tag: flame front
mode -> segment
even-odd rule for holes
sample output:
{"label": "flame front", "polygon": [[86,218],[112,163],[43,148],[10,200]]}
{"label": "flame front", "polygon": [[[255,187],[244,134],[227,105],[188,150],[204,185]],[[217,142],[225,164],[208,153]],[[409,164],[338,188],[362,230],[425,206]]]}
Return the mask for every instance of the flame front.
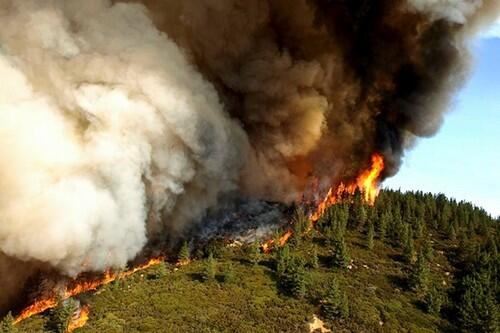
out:
{"label": "flame front", "polygon": [[[368,204],[373,205],[377,196],[379,192],[379,188],[378,188],[380,176],[385,166],[383,157],[380,154],[376,153],[372,155],[372,163],[371,168],[365,171],[357,178],[356,183],[356,187],[363,193],[364,199]],[[356,188],[352,189],[352,187],[348,193],[353,194]]]}
{"label": "flame front", "polygon": [[114,281],[131,275],[137,272],[159,264],[164,260],[164,257],[156,257],[142,264],[123,272],[117,273],[110,270],[106,271],[100,278],[92,280],[82,280],[76,279],[69,283],[60,297],[58,295],[54,294],[46,298],[37,300],[32,304],[26,308],[19,314],[15,320],[15,324],[34,315],[45,311],[48,309],[53,308],[58,305],[58,300],[63,300],[90,291],[95,290],[99,287],[110,283]]}
{"label": "flame front", "polygon": [[[361,172],[355,181],[348,184],[340,183],[336,188],[330,187],[326,195],[322,201],[318,203],[316,209],[309,215],[310,225],[311,229],[329,207],[339,202],[347,195],[354,195],[358,189],[363,197],[364,202],[370,205],[373,205],[379,192],[379,187],[380,176],[385,166],[383,156],[378,153],[374,153],[371,158],[371,167]],[[282,247],[293,234],[292,230],[288,229],[278,241],[279,245]],[[262,245],[262,249],[264,253],[269,253],[275,241],[273,240],[269,240]]]}
{"label": "flame front", "polygon": [[[290,229],[288,229],[277,241],[278,245],[281,247],[285,245],[289,238],[293,235],[293,231]],[[275,242],[276,241],[272,239],[270,240],[269,240],[263,244],[262,245],[262,251],[265,253],[270,253],[272,248],[272,246]]]}
{"label": "flame front", "polygon": [[[328,191],[324,199],[319,203],[314,211],[308,216],[312,226],[317,222],[329,207],[337,203],[346,195],[352,195],[358,190],[362,193],[364,201],[369,204],[373,205],[380,189],[378,189],[380,175],[384,169],[384,159],[380,154],[376,153],[372,155],[372,163],[370,168],[362,172],[355,181],[346,185],[342,182],[335,190],[332,186]],[[95,290],[99,287],[110,283],[114,281],[131,275],[138,271],[146,269],[150,267],[161,263],[165,257],[152,258],[152,259],[141,265],[134,267],[127,271],[119,273],[116,273],[110,270],[106,271],[101,278],[93,280],[75,280],[67,286],[63,294],[62,299],[66,299],[88,291]],[[36,301],[21,312],[14,322],[17,323],[32,316],[54,307],[58,304],[58,299],[56,295]],[[277,240],[278,246],[283,246],[293,234],[293,230],[289,229]],[[275,240],[269,240],[262,245],[262,250],[266,253],[270,252]]]}
{"label": "flame front", "polygon": [[365,170],[357,177],[355,181],[346,185],[342,182],[336,189],[330,188],[322,202],[319,203],[315,211],[310,215],[310,219],[313,224],[317,222],[329,207],[337,203],[346,195],[354,195],[357,189],[359,190],[363,196],[364,201],[372,206],[379,192],[379,188],[378,188],[380,176],[385,166],[383,156],[377,153],[374,153],[371,159],[372,163],[369,169]]}
{"label": "flame front", "polygon": [[87,322],[89,318],[90,310],[90,306],[86,305],[79,310],[78,317],[73,319],[70,323],[67,328],[67,332],[71,332],[78,328],[80,328],[84,326]]}

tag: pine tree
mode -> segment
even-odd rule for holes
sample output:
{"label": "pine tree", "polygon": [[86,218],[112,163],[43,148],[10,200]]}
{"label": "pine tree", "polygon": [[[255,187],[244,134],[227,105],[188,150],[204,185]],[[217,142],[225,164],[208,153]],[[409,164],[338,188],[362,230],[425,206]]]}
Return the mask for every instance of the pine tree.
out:
{"label": "pine tree", "polygon": [[338,281],[334,278],[331,282],[327,292],[321,306],[322,313],[324,317],[330,320],[341,318],[347,318],[349,315],[349,308],[347,298],[345,294],[341,290]]}
{"label": "pine tree", "polygon": [[379,222],[379,227],[378,225],[379,233],[378,231],[379,237],[380,241],[384,241],[386,236],[388,226],[391,221],[392,217],[391,213],[389,212],[383,212],[381,216]]}
{"label": "pine tree", "polygon": [[0,325],[0,333],[14,333],[18,332],[18,329],[14,326],[14,322],[15,320],[11,312],[8,312],[6,316],[1,320]]}
{"label": "pine tree", "polygon": [[222,277],[223,282],[228,283],[229,283],[233,282],[235,277],[233,265],[231,263],[227,263],[227,264],[223,266]]}
{"label": "pine tree", "polygon": [[310,255],[308,266],[314,269],[317,269],[319,266],[319,260],[316,247],[312,250],[311,257]]}
{"label": "pine tree", "polygon": [[366,243],[367,248],[371,250],[373,249],[374,245],[374,234],[375,232],[373,223],[370,223],[368,229]]}
{"label": "pine tree", "polygon": [[457,238],[455,227],[452,224],[450,228],[449,227],[448,237],[451,241],[455,241]]}
{"label": "pine tree", "polygon": [[68,327],[74,314],[78,308],[78,303],[71,298],[63,301],[59,301],[57,306],[51,310],[51,325],[54,329],[56,333],[66,333]]}
{"label": "pine tree", "polygon": [[441,310],[441,308],[444,302],[444,297],[442,292],[435,286],[431,287],[426,293],[424,297],[424,303],[426,311],[431,314],[438,316]]}
{"label": "pine tree", "polygon": [[410,263],[414,262],[415,258],[415,251],[413,237],[411,233],[408,233],[407,238],[404,244],[403,249],[403,257],[406,263]]}
{"label": "pine tree", "polygon": [[413,266],[409,276],[409,285],[411,289],[419,293],[425,293],[427,289],[430,276],[430,271],[428,263],[423,253],[419,252],[416,263]]}
{"label": "pine tree", "polygon": [[494,296],[492,289],[490,285],[489,276],[485,274],[474,273],[464,278],[461,285],[460,296],[457,306],[458,321],[463,332],[475,332],[496,333],[500,330],[499,321],[499,309]]}
{"label": "pine tree", "polygon": [[301,237],[309,228],[311,223],[309,219],[302,208],[298,208],[295,210],[294,219],[294,233],[297,237]]}
{"label": "pine tree", "polygon": [[431,241],[430,240],[426,240],[423,246],[423,253],[427,261],[431,261],[433,259],[434,253],[434,252]]}
{"label": "pine tree", "polygon": [[190,249],[188,244],[187,241],[184,241],[179,251],[178,256],[178,261],[181,262],[186,262],[190,260]]}
{"label": "pine tree", "polygon": [[297,298],[301,298],[305,295],[307,286],[308,279],[308,275],[305,269],[304,260],[301,258],[295,256],[291,256],[287,257],[283,256],[278,264],[277,271],[278,283],[281,289],[285,292]]}
{"label": "pine tree", "polygon": [[276,262],[276,270],[278,277],[284,274],[284,273],[289,265],[292,258],[288,244],[284,245],[279,251],[277,255]]}
{"label": "pine tree", "polygon": [[425,223],[422,218],[417,217],[415,220],[415,227],[414,229],[415,233],[415,237],[418,239],[422,237],[424,233],[425,227]]}
{"label": "pine tree", "polygon": [[166,265],[163,262],[159,264],[154,271],[151,276],[155,279],[162,279],[167,276],[168,272]]}
{"label": "pine tree", "polygon": [[257,265],[260,261],[262,256],[259,242],[257,241],[256,241],[251,244],[251,245],[247,247],[247,253],[250,263],[254,264],[252,265]]}
{"label": "pine tree", "polygon": [[201,276],[202,280],[206,282],[215,280],[216,272],[216,262],[212,254],[209,254],[208,258],[207,259],[204,264],[203,270],[201,274]]}
{"label": "pine tree", "polygon": [[349,224],[352,227],[362,228],[366,222],[367,220],[368,215],[364,204],[362,194],[358,191],[355,192],[353,204],[351,206],[351,211]]}
{"label": "pine tree", "polygon": [[305,296],[306,292],[307,278],[307,274],[303,263],[299,260],[293,260],[292,263],[287,272],[288,278],[287,276],[287,281],[290,294],[296,298],[301,298]]}
{"label": "pine tree", "polygon": [[337,239],[334,245],[333,253],[332,255],[332,259],[331,259],[333,267],[342,268],[346,268],[349,264],[350,260],[347,248],[347,246],[343,237]]}

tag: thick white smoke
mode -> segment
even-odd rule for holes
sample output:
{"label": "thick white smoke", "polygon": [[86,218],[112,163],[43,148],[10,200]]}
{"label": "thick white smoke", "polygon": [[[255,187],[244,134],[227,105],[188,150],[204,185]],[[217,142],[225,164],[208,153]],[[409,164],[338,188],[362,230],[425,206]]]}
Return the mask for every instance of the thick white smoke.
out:
{"label": "thick white smoke", "polygon": [[22,259],[47,262],[69,274],[75,274],[83,270],[99,270],[112,266],[122,266],[137,254],[146,243],[148,234],[166,229],[174,233],[185,224],[199,218],[206,209],[215,204],[219,193],[232,190],[247,149],[246,137],[238,125],[227,116],[213,87],[193,69],[177,46],[155,28],[141,5],[121,4],[113,5],[107,0],[55,0],[49,1],[27,0],[20,1],[0,0],[0,75],[4,81],[0,88],[0,250],[8,255]]}

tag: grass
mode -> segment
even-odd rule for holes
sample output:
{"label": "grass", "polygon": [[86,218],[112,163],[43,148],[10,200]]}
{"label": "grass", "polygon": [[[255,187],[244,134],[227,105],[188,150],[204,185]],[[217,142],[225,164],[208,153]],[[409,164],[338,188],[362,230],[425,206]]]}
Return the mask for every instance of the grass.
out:
{"label": "grass", "polygon": [[[80,300],[91,305],[92,311],[87,325],[75,331],[80,333],[93,332],[107,333],[140,332],[308,332],[307,325],[313,314],[320,314],[320,305],[329,280],[336,275],[348,297],[350,306],[350,317],[343,321],[326,322],[333,332],[432,332],[441,331],[449,325],[445,320],[425,313],[419,305],[418,296],[405,287],[407,265],[398,260],[401,251],[375,240],[375,248],[371,251],[364,246],[364,235],[354,231],[348,231],[346,237],[353,268],[343,271],[336,271],[327,266],[326,259],[330,254],[330,248],[316,231],[304,239],[293,250],[306,259],[316,247],[321,264],[317,269],[310,269],[310,281],[307,296],[302,299],[295,299],[282,294],[277,287],[272,255],[267,256],[257,265],[248,264],[243,249],[227,249],[217,263],[218,269],[222,269],[227,263],[231,263],[234,270],[233,282],[224,283],[219,275],[215,281],[201,282],[200,275],[203,269],[204,260],[196,260],[180,269],[168,264],[168,274],[157,279],[155,272],[159,267],[154,267],[104,287],[96,293],[82,296]],[[17,325],[21,332],[43,332],[48,318],[44,315],[37,315]],[[446,280],[445,272],[451,270],[450,265],[444,254],[435,251],[431,266],[435,277]],[[446,250],[450,244],[436,241],[435,249]]]}

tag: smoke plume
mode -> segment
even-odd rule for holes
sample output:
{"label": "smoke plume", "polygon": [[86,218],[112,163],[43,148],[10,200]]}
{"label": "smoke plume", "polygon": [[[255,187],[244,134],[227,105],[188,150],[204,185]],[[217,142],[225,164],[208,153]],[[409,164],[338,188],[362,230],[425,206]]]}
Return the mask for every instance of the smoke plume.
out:
{"label": "smoke plume", "polygon": [[453,1],[449,0],[294,0],[154,0],[132,1],[88,0],[0,0],[0,73],[5,82],[0,88],[0,252],[16,260],[50,265],[70,275],[124,265],[138,254],[150,239],[174,238],[215,206],[221,196],[236,193],[240,196],[287,202],[296,200],[313,179],[328,185],[351,179],[369,164],[372,152],[382,152],[388,164],[385,178],[396,173],[406,149],[412,146],[417,138],[432,136],[439,128],[453,93],[465,81],[468,64],[467,39],[498,15],[500,4],[494,0]]}

